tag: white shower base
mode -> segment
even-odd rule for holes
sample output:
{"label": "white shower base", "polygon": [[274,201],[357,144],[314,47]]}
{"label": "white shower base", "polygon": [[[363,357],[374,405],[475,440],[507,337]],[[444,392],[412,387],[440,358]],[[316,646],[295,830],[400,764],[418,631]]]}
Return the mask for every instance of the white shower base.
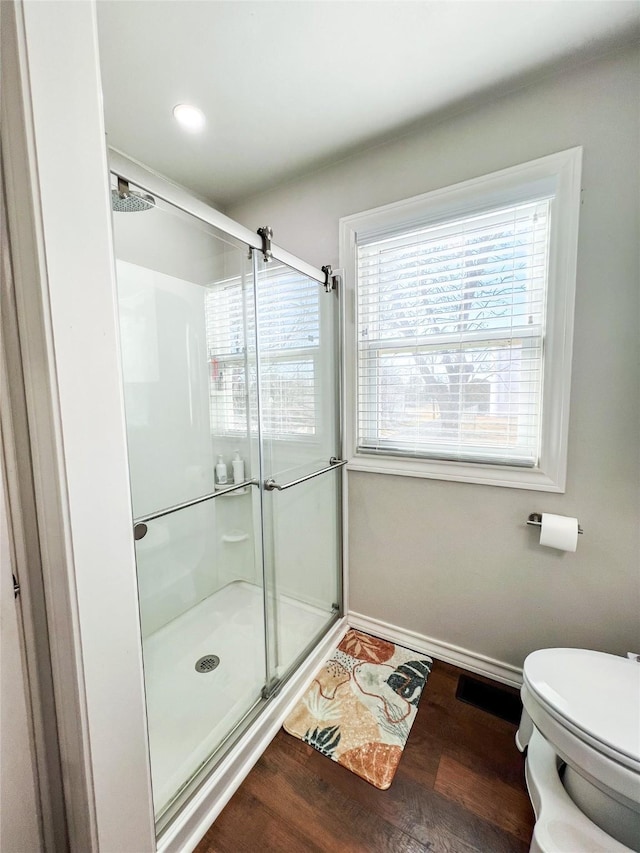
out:
{"label": "white shower base", "polygon": [[[146,638],[143,643],[145,679],[153,793],[155,811],[158,815],[214,751],[230,731],[260,698],[265,681],[263,588],[239,580],[226,586]],[[278,673],[283,673],[328,622],[331,613],[284,596],[278,596]],[[195,672],[195,661],[209,653],[220,658],[220,665],[210,673]]]}

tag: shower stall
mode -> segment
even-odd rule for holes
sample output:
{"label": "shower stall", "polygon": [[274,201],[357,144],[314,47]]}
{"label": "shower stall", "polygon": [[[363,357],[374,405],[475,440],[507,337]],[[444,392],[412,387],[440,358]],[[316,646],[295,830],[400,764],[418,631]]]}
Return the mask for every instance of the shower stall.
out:
{"label": "shower stall", "polygon": [[[173,184],[117,153],[106,153],[95,5],[11,3],[2,6],[2,163],[12,272],[2,286],[2,370],[12,398],[3,409],[3,450],[13,462],[10,498],[25,645],[24,662],[34,742],[22,763],[38,773],[42,849],[162,851],[192,850],[267,744],[323,659],[339,641],[346,627],[342,566],[339,301],[331,276],[286,253]],[[227,468],[227,483],[215,472],[219,456]]]}
{"label": "shower stall", "polygon": [[342,615],[342,493],[340,308],[335,279],[329,269],[318,270],[271,245],[269,228],[258,238],[176,187],[114,152],[111,157],[113,221],[121,353],[141,630],[153,800],[157,829],[162,832],[220,761],[259,718],[303,660]]}

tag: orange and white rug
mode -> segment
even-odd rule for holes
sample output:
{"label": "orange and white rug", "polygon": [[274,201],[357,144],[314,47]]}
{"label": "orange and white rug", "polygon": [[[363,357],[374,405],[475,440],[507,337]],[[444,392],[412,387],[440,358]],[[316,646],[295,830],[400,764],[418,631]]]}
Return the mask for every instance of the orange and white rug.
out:
{"label": "orange and white rug", "polygon": [[351,628],[284,723],[285,730],[380,789],[387,790],[393,779],[417,711],[417,706],[431,669],[431,659],[416,652]]}

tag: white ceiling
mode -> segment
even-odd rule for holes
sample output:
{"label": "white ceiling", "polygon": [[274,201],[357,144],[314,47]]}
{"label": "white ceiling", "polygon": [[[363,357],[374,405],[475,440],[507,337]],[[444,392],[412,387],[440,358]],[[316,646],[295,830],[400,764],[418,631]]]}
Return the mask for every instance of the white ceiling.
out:
{"label": "white ceiling", "polygon": [[[404,0],[166,0],[98,0],[98,21],[108,143],[223,207],[363,147],[404,132],[408,125],[468,106],[471,100],[498,94],[546,73],[640,38],[640,3],[635,0],[513,0],[472,2]],[[197,104],[207,115],[206,131],[197,137],[181,131],[171,116],[173,105],[183,102]]]}

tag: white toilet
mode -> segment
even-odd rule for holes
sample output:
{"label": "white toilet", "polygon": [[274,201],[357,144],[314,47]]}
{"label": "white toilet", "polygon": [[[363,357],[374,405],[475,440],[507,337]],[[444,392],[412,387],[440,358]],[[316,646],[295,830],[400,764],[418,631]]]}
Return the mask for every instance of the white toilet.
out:
{"label": "white toilet", "polygon": [[640,662],[599,652],[576,649],[542,649],[531,654],[525,659],[523,685],[521,693],[524,708],[516,742],[521,751],[527,748],[526,779],[536,818],[530,853],[640,853]]}

